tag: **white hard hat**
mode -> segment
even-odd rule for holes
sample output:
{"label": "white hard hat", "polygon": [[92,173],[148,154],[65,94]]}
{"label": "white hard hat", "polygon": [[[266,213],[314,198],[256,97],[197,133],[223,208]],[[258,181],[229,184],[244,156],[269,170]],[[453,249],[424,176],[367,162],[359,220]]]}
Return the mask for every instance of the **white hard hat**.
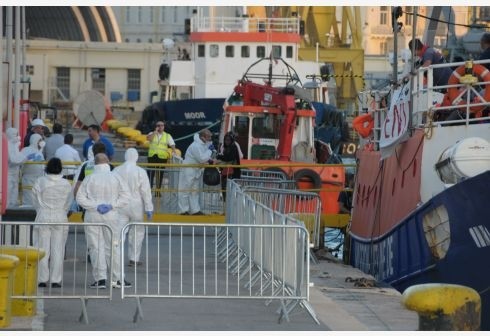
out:
{"label": "white hard hat", "polygon": [[45,125],[42,119],[36,118],[38,119],[33,119],[31,123],[31,127],[40,126],[46,127],[45,126]]}

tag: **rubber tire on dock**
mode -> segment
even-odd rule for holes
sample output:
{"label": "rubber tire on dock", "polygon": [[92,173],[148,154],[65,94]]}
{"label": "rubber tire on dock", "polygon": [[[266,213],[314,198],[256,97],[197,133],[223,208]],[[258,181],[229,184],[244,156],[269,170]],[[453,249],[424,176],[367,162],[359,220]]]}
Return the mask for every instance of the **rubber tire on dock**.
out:
{"label": "rubber tire on dock", "polygon": [[320,176],[314,171],[310,169],[300,169],[293,174],[293,177],[296,182],[297,189],[301,189],[298,183],[304,178],[305,179],[309,179],[313,185],[313,189],[321,189],[322,185],[322,182]]}

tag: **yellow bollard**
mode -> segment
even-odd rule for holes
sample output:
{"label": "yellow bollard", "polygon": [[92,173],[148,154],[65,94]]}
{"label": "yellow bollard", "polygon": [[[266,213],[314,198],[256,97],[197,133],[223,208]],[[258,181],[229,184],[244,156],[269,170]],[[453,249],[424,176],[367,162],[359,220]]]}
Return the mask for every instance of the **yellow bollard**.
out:
{"label": "yellow bollard", "polygon": [[19,260],[16,256],[6,255],[0,254],[0,327],[4,328],[9,326],[11,322],[12,308],[11,302],[11,298],[13,286],[14,272],[14,268],[19,264]]}
{"label": "yellow bollard", "polygon": [[[45,253],[42,249],[31,247],[27,247],[8,245],[10,246],[0,246],[0,253],[18,257],[19,263],[15,270],[14,278],[13,295],[18,296],[32,296],[37,295],[38,261],[44,257]],[[33,299],[12,299],[12,316],[34,316],[36,313],[36,301]]]}
{"label": "yellow bollard", "polygon": [[419,330],[441,331],[442,330],[480,330],[481,314],[481,303],[480,294],[471,288],[459,285],[436,283],[429,283],[427,284],[415,285],[408,288],[403,292],[402,301],[408,309],[416,311],[419,315]]}

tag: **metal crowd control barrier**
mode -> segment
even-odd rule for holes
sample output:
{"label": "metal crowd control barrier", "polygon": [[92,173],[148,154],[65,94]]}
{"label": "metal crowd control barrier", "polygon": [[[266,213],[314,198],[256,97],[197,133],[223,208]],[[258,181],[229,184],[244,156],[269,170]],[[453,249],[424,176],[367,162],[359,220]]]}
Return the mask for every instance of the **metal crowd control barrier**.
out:
{"label": "metal crowd control barrier", "polygon": [[298,191],[300,190],[273,190],[266,188],[246,186],[242,188],[244,192],[252,197],[252,199],[272,209],[284,214],[288,214],[293,217],[303,221],[310,235],[310,239],[315,247],[319,247],[320,229],[321,201],[320,197],[317,193]]}
{"label": "metal crowd control barrier", "polygon": [[[289,321],[289,313],[298,305],[306,308],[315,321],[319,323],[314,311],[308,302],[309,292],[308,234],[299,221],[289,217],[285,224],[260,225],[256,224],[224,224],[164,223],[130,223],[123,228],[122,237],[133,226],[143,226],[146,231],[146,236],[142,250],[144,265],[132,264],[124,267],[124,277],[134,285],[130,288],[121,288],[121,298],[136,298],[137,305],[133,320],[135,322],[143,318],[142,298],[199,298],[222,299],[259,299],[268,301],[279,301],[280,322],[283,318]],[[126,254],[123,248],[121,255],[121,264],[125,266]]]}
{"label": "metal crowd control barrier", "polygon": [[[103,239],[104,233],[111,243],[111,247],[115,244],[113,231],[108,225],[100,223],[84,223],[83,225],[70,223],[6,222],[2,222],[2,233],[0,249],[0,253],[11,246],[27,248],[38,245],[38,231],[41,226],[50,226],[51,235],[60,235],[64,242],[58,248],[59,257],[63,258],[61,288],[55,288],[48,281],[45,288],[38,287],[38,279],[27,279],[22,283],[16,283],[15,286],[21,286],[18,292],[22,295],[13,295],[12,299],[26,300],[41,299],[80,299],[82,306],[82,311],[78,321],[89,323],[86,306],[88,299],[111,299],[112,295],[113,249],[109,249],[110,257],[107,263],[107,274],[106,283],[107,289],[89,288],[90,284],[94,282],[92,274],[92,268],[88,261],[89,253],[86,238],[86,229],[93,230],[95,239]],[[26,260],[23,272],[28,273],[28,264]],[[46,254],[45,258],[52,259],[56,256]],[[38,258],[38,265],[42,258]],[[4,232],[10,233],[7,237]]]}
{"label": "metal crowd control barrier", "polygon": [[[268,224],[279,223],[283,223],[283,219],[280,216],[288,215],[300,221],[307,229],[313,242],[313,247],[319,246],[320,232],[320,223],[321,201],[318,194],[314,193],[298,191],[280,188],[286,183],[291,181],[276,181],[237,179],[230,181],[227,185],[227,201],[226,223],[263,223]],[[264,216],[262,212],[256,213],[258,204],[263,205],[275,213]],[[316,256],[311,251],[310,255],[312,262],[317,263]],[[275,189],[269,189],[274,188],[274,184],[277,184]]]}
{"label": "metal crowd control barrier", "polygon": [[288,180],[269,178],[254,178],[247,177],[245,178],[237,179],[233,179],[233,181],[242,187],[260,187],[274,189],[285,189],[292,190],[296,189],[296,181],[292,180]]}
{"label": "metal crowd control barrier", "polygon": [[[238,186],[244,191],[250,194],[255,201],[262,203],[273,209],[285,214],[289,214],[303,221],[313,239],[311,239],[315,247],[320,246],[320,219],[322,206],[320,196],[316,193],[293,190],[296,185],[295,181],[289,180],[257,179],[258,178],[247,178],[243,179],[235,179],[227,183],[227,193],[232,193]],[[228,201],[226,215],[226,223],[232,223],[237,222],[231,217],[236,216],[240,216],[246,213],[246,208],[241,211],[228,211],[236,208],[237,204]]]}
{"label": "metal crowd control barrier", "polygon": [[241,178],[251,178],[262,179],[260,178],[269,179],[276,179],[285,180],[287,179],[287,175],[283,172],[279,171],[261,170],[245,169],[241,169]]}

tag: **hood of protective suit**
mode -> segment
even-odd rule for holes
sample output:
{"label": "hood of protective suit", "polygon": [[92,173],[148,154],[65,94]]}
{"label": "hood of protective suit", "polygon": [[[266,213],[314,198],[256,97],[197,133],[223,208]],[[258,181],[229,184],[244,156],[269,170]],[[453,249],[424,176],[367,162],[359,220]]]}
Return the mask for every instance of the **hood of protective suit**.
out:
{"label": "hood of protective suit", "polygon": [[8,128],[6,131],[6,135],[9,142],[13,142],[17,141],[18,132],[16,128]]}
{"label": "hood of protective suit", "polygon": [[128,148],[125,153],[125,161],[128,163],[132,163],[136,164],[136,163],[138,160],[139,155],[136,149],[134,148]]}
{"label": "hood of protective suit", "polygon": [[30,138],[30,145],[28,146],[35,148],[37,150],[39,150],[38,145],[39,142],[42,138],[42,136],[36,133],[34,134],[32,134]]}
{"label": "hood of protective suit", "polygon": [[110,172],[110,165],[108,163],[105,163],[101,164],[96,164],[94,167],[94,173],[106,173]]}
{"label": "hood of protective suit", "polygon": [[202,142],[202,141],[199,136],[199,133],[195,133],[193,139],[196,143],[198,141]]}

